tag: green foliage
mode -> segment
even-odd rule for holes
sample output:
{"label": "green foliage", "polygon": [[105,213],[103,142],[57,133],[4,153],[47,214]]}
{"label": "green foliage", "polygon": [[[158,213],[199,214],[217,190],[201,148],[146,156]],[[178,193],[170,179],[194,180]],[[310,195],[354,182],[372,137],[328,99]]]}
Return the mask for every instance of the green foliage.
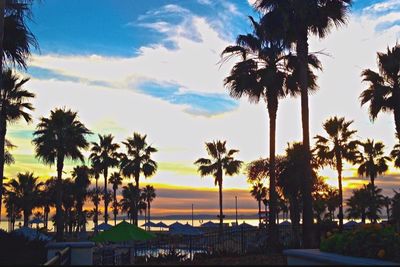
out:
{"label": "green foliage", "polygon": [[342,254],[351,256],[360,257],[375,258],[400,262],[400,236],[393,227],[386,227],[382,228],[382,226],[377,224],[373,224],[369,225],[365,225],[361,228],[350,231],[346,231],[329,236],[321,242],[320,249],[322,251]]}

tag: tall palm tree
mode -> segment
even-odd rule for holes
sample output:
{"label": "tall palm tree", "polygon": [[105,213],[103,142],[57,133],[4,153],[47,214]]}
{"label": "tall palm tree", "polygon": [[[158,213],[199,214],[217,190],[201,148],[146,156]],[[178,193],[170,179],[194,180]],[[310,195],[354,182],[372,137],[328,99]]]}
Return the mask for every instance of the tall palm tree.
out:
{"label": "tall palm tree", "polygon": [[57,170],[57,183],[56,190],[57,194],[56,207],[56,218],[57,232],[56,237],[57,241],[61,241],[63,238],[63,230],[62,197],[62,174],[64,166],[64,160],[68,158],[75,160],[85,161],[80,149],[86,149],[89,145],[85,137],[86,135],[91,134],[91,131],[89,130],[78,120],[77,113],[70,110],[60,109],[56,109],[51,112],[49,119],[42,117],[34,133],[34,138],[32,142],[35,146],[36,157],[42,160],[44,163],[49,165],[56,164]]}
{"label": "tall palm tree", "polygon": [[359,144],[363,147],[364,152],[362,154],[360,158],[360,165],[358,169],[358,174],[364,176],[369,176],[372,186],[376,186],[374,182],[378,175],[385,173],[388,169],[387,161],[391,161],[391,158],[387,156],[384,156],[384,144],[381,142],[374,142],[374,140],[368,139],[364,142]]}
{"label": "tall palm tree", "polygon": [[88,188],[90,184],[90,170],[87,166],[83,165],[81,166],[77,166],[73,169],[72,174],[73,179],[74,177],[74,192],[76,201],[77,223],[77,231],[79,232],[83,229],[83,224],[82,224],[85,220],[85,218],[83,212],[83,206],[86,199],[88,195]]}
{"label": "tall palm tree", "polygon": [[151,222],[151,215],[150,211],[151,207],[151,203],[156,197],[156,193],[154,187],[150,185],[146,185],[142,190],[142,199],[146,202],[147,214],[147,218],[148,222]]}
{"label": "tall palm tree", "polygon": [[324,38],[334,26],[339,26],[345,24],[347,15],[352,0],[333,0],[329,1],[313,0],[282,0],[278,1],[264,0],[258,0],[254,6],[265,13],[262,19],[262,24],[269,36],[278,39],[283,39],[288,46],[295,44],[299,65],[299,69],[297,82],[301,90],[301,106],[302,118],[303,144],[306,150],[306,159],[305,164],[307,172],[306,179],[303,184],[303,238],[304,246],[308,247],[312,246],[312,226],[313,222],[311,190],[312,192],[312,174],[310,144],[309,123],[309,108],[308,91],[310,87],[310,82],[308,78],[308,66],[307,58],[309,54],[308,38],[310,34]]}
{"label": "tall palm tree", "polygon": [[123,186],[121,203],[121,207],[123,211],[127,212],[130,221],[137,225],[137,218],[135,215],[138,211],[141,204],[142,199],[141,196],[141,190],[139,189],[131,183],[127,183],[129,184],[127,186]]}
{"label": "tall palm tree", "polygon": [[267,193],[267,189],[262,183],[258,182],[254,184],[253,184],[252,188],[250,191],[251,196],[256,199],[256,200],[258,203],[258,208],[259,222],[259,226],[261,226],[261,204],[262,200],[266,198]]}
{"label": "tall palm tree", "polygon": [[[28,112],[34,109],[30,101],[35,95],[22,87],[29,81],[29,78],[21,78],[10,69],[5,69],[2,74],[2,85],[0,88],[0,203],[2,203],[2,195],[4,171],[4,165],[6,162],[7,153],[5,152],[6,144],[6,140],[7,124],[15,122],[22,118],[28,123],[32,121],[31,114]],[[1,206],[0,208],[0,215],[1,213]]]}
{"label": "tall palm tree", "polygon": [[56,202],[56,190],[57,178],[55,177],[50,177],[52,178],[48,179],[44,182],[44,190],[43,188],[40,200],[41,198],[41,204],[42,204],[44,208],[43,207],[44,213],[43,211],[44,218],[44,222],[46,230],[48,229],[48,222],[49,218],[50,208],[54,206]]}
{"label": "tall palm tree", "polygon": [[[143,174],[146,178],[151,176],[155,174],[157,170],[157,164],[152,158],[152,154],[158,151],[157,149],[147,143],[146,139],[148,135],[141,135],[138,133],[134,133],[132,137],[126,138],[128,139],[122,143],[126,146],[127,153],[121,155],[120,167],[123,175],[127,177],[133,177],[135,181],[135,185],[139,190],[140,175]],[[133,214],[135,223],[137,223],[138,214],[137,216],[137,212]]]}
{"label": "tall palm tree", "polygon": [[24,221],[24,226],[28,226],[29,221],[29,217],[32,213],[32,210],[39,205],[39,200],[38,196],[40,195],[41,188],[44,184],[38,181],[38,177],[34,177],[34,174],[28,172],[26,173],[17,173],[17,179],[11,179],[6,185],[7,191],[13,193],[15,197],[15,204],[23,211]]}
{"label": "tall palm tree", "polygon": [[[117,151],[119,147],[119,144],[113,142],[114,137],[110,134],[111,135],[98,135],[99,139],[99,143],[92,142],[91,153],[89,157],[92,161],[97,163],[101,170],[103,174],[104,178],[104,195],[107,191],[108,177],[108,169],[114,167],[118,166],[118,159],[119,155]],[[104,198],[104,218],[106,224],[108,221],[108,198]]]}
{"label": "tall palm tree", "polygon": [[207,152],[210,158],[201,158],[194,162],[194,164],[198,165],[198,171],[202,177],[205,176],[211,175],[214,177],[215,185],[219,187],[219,204],[220,212],[219,216],[220,224],[219,226],[222,234],[223,228],[223,198],[222,194],[223,182],[223,174],[230,176],[239,173],[241,167],[243,163],[242,161],[234,159],[234,155],[240,151],[233,149],[227,150],[226,145],[226,141],[219,141],[207,142],[205,143]]}
{"label": "tall palm tree", "polygon": [[100,179],[101,167],[98,161],[93,161],[92,159],[91,164],[90,172],[91,176],[95,179],[95,188],[89,192],[90,198],[91,198],[94,205],[95,205],[93,217],[95,233],[97,233],[98,220],[99,216],[99,206],[100,200],[98,183],[99,177]]}
{"label": "tall palm tree", "polygon": [[114,221],[114,225],[116,225],[118,211],[118,207],[117,192],[119,186],[122,185],[123,178],[119,172],[114,172],[110,177],[108,182],[112,185],[113,191],[113,207]]}
{"label": "tall palm tree", "polygon": [[316,150],[318,159],[321,160],[322,165],[328,165],[336,168],[338,174],[339,194],[340,201],[339,210],[339,229],[343,230],[343,199],[342,176],[343,162],[347,161],[351,163],[356,163],[359,159],[359,153],[357,149],[359,141],[353,139],[357,131],[348,129],[354,121],[345,121],[345,118],[339,118],[335,116],[335,117],[329,119],[322,125],[327,134],[327,138],[320,135],[315,136],[316,142]]}
{"label": "tall palm tree", "polygon": [[370,83],[368,89],[364,90],[360,96],[361,104],[362,105],[369,103],[369,112],[370,118],[374,121],[380,112],[393,112],[394,116],[396,132],[400,135],[400,67],[398,63],[400,60],[400,44],[396,44],[393,48],[387,48],[387,53],[377,53],[379,73],[371,70],[372,69],[367,69],[362,72],[363,81]]}

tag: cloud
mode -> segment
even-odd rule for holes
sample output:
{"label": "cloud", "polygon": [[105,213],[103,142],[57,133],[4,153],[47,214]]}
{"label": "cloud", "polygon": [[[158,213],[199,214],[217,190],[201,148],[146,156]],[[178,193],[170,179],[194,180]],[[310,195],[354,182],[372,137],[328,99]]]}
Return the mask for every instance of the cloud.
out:
{"label": "cloud", "polygon": [[400,9],[400,1],[398,0],[390,0],[388,1],[382,1],[371,5],[364,8],[363,12],[377,13],[379,14],[396,10]]}

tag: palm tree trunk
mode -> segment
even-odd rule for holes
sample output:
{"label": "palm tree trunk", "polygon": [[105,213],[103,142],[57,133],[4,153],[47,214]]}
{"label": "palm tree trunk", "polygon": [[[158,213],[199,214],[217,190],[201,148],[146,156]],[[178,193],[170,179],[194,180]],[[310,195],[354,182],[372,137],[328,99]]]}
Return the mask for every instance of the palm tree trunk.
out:
{"label": "palm tree trunk", "polygon": [[276,160],[275,156],[276,136],[276,123],[277,103],[269,103],[278,99],[274,99],[268,103],[272,108],[268,108],[269,113],[270,139],[270,146],[269,150],[270,162],[270,171],[269,169],[270,178],[269,199],[270,197],[269,220],[269,229],[268,233],[269,239],[269,244],[271,244],[271,249],[274,250],[274,246],[278,243],[278,233],[276,225],[277,211],[277,204],[276,181],[276,174],[275,170]]}
{"label": "palm tree trunk", "polygon": [[340,155],[338,158],[337,156],[337,167],[338,175],[339,193],[339,212],[338,216],[339,220],[339,231],[341,232],[343,229],[343,219],[344,215],[343,210],[343,198],[342,179],[342,163]]}
{"label": "palm tree trunk", "polygon": [[[149,224],[151,222],[150,211],[150,201],[148,201],[148,219],[147,217]],[[150,227],[149,225],[149,229],[150,231]]]}
{"label": "palm tree trunk", "polygon": [[305,162],[305,180],[302,185],[303,207],[303,244],[304,248],[311,248],[313,245],[313,223],[312,200],[311,192],[312,190],[312,179],[311,160],[310,145],[309,122],[308,86],[308,35],[307,28],[304,28],[300,34],[301,38],[297,42],[296,50],[299,61],[300,68],[299,71],[299,81],[301,92],[301,105],[302,121],[303,143],[306,155]]}
{"label": "palm tree trunk", "polygon": [[107,182],[108,170],[106,167],[104,170],[104,202],[104,220],[107,225],[108,219],[108,198],[107,193],[108,195],[107,188]]}
{"label": "palm tree trunk", "polygon": [[[134,222],[137,227],[138,225],[138,214],[139,210],[138,209],[138,204],[140,203],[136,203],[136,208],[135,208],[133,216],[134,216]],[[140,178],[139,174],[135,176],[135,179],[136,187],[139,191],[140,189],[139,184],[139,180]]]}
{"label": "palm tree trunk", "polygon": [[98,219],[99,213],[98,206],[99,202],[98,187],[98,178],[95,178],[95,188],[96,192],[95,190],[96,197],[95,195],[96,199],[95,207],[94,222],[95,228],[94,232],[97,233]]}
{"label": "palm tree trunk", "polygon": [[[218,182],[219,190],[219,206],[220,210],[219,215],[220,224],[219,225],[220,234],[224,233],[223,232],[223,203],[222,186],[222,177],[221,178]],[[222,173],[222,171],[220,172]],[[222,176],[222,174],[220,175]]]}
{"label": "palm tree trunk", "polygon": [[118,189],[114,188],[113,187],[114,191],[114,225],[116,225],[117,217],[117,203],[116,190]]}
{"label": "palm tree trunk", "polygon": [[400,137],[400,87],[398,82],[396,80],[395,83],[393,87],[393,96],[394,100],[393,102],[395,106],[394,107],[394,116],[396,131],[398,136]]}
{"label": "palm tree trunk", "polygon": [[[1,212],[2,208],[3,184],[4,177],[5,151],[5,140],[7,128],[6,129],[7,124],[6,119],[4,114],[4,110],[2,110],[0,117],[0,166],[0,223],[1,221]],[[3,1],[0,0],[2,3]]]}
{"label": "palm tree trunk", "polygon": [[[3,189],[4,167],[4,146],[6,129],[6,125],[1,124],[0,127],[1,140],[2,138],[2,145],[0,142],[0,223],[1,221],[2,199],[3,193]],[[6,0],[0,0],[0,88],[3,88],[2,83],[3,61],[3,48],[4,30],[4,26],[5,4]],[[3,130],[4,132],[4,139],[3,136]]]}
{"label": "palm tree trunk", "polygon": [[261,227],[261,200],[258,200],[258,207],[259,221],[259,227]]}
{"label": "palm tree trunk", "polygon": [[24,227],[28,227],[29,225],[29,214],[30,214],[29,210],[26,210],[26,208],[23,212],[24,218],[23,225]]}
{"label": "palm tree trunk", "polygon": [[289,198],[290,204],[290,217],[292,224],[293,240],[293,244],[295,248],[299,247],[299,227],[300,215],[300,211],[298,203],[298,199],[293,197],[291,197]]}
{"label": "palm tree trunk", "polygon": [[63,240],[63,236],[64,226],[63,220],[62,199],[62,176],[64,156],[62,155],[58,155],[57,158],[57,171],[56,192],[56,228],[57,226],[56,238],[57,242],[61,242]]}

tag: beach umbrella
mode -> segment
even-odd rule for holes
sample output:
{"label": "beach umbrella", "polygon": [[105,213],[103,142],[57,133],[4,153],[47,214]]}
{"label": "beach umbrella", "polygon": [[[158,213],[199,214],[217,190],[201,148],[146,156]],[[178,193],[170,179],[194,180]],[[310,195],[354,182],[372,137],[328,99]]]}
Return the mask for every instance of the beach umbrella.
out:
{"label": "beach umbrella", "polygon": [[104,223],[104,222],[98,225],[98,226],[93,228],[93,230],[104,231],[109,229],[113,227],[113,226],[107,223]]}
{"label": "beach umbrella", "polygon": [[144,224],[140,226],[144,227],[158,227],[158,225],[157,224],[150,221],[151,222],[147,222]]}
{"label": "beach umbrella", "polygon": [[184,225],[178,222],[174,222],[176,223],[171,223],[173,224],[169,225],[169,228],[177,226],[181,226]]}
{"label": "beach umbrella", "polygon": [[125,221],[122,221],[117,225],[94,236],[91,240],[97,242],[104,242],[108,241],[113,242],[121,242],[134,240],[141,241],[152,239],[156,237],[156,235],[152,233],[146,231],[136,226]]}
{"label": "beach umbrella", "polygon": [[156,224],[157,227],[164,228],[169,228],[169,226],[162,222],[160,222]]}
{"label": "beach umbrella", "polygon": [[286,220],[282,222],[278,225],[280,225],[287,226],[292,224],[288,221]]}
{"label": "beach umbrella", "polygon": [[193,236],[198,235],[202,235],[203,233],[203,232],[196,228],[188,224],[183,225],[181,224],[177,224],[175,225],[170,225],[169,230],[169,231],[171,234],[184,235]]}
{"label": "beach umbrella", "polygon": [[209,221],[207,222],[202,224],[201,227],[205,227],[210,228],[218,227],[219,225],[218,223],[214,223],[214,222]]}
{"label": "beach umbrella", "polygon": [[358,225],[358,223],[352,220],[347,222],[343,225],[343,226],[347,228],[349,228],[354,227]]}

